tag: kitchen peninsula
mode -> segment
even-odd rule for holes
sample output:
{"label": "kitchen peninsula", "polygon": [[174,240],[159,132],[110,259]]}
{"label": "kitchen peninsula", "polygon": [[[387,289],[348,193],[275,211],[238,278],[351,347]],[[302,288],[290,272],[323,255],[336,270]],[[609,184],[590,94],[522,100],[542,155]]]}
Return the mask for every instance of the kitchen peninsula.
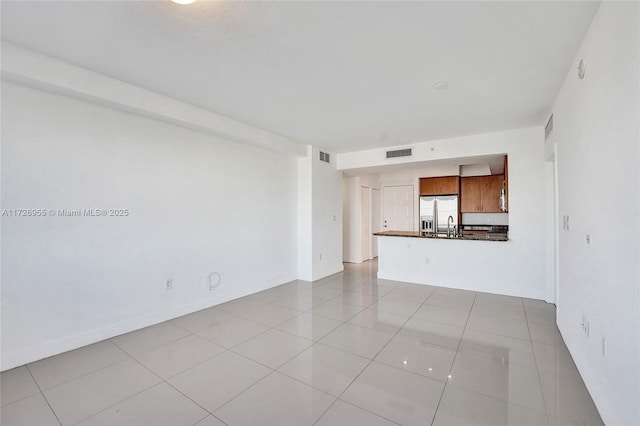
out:
{"label": "kitchen peninsula", "polygon": [[[506,234],[471,235],[464,237],[448,238],[444,236],[427,236],[423,233],[415,231],[388,231],[373,234],[378,237],[378,278],[477,291],[484,291],[503,294],[514,294],[512,279],[500,272],[509,264],[517,253],[513,249],[512,245]],[[479,283],[491,284],[484,288],[478,288]]]}
{"label": "kitchen peninsula", "polygon": [[[494,161],[499,167],[481,169],[462,166],[458,176],[421,177],[417,179],[419,191],[417,196],[419,219],[412,230],[398,230],[388,229],[383,232],[374,233],[378,240],[378,278],[463,289],[505,294],[513,294],[513,279],[501,273],[514,255],[508,220],[508,180],[507,157]],[[487,287],[478,289],[478,283],[483,283]]]}

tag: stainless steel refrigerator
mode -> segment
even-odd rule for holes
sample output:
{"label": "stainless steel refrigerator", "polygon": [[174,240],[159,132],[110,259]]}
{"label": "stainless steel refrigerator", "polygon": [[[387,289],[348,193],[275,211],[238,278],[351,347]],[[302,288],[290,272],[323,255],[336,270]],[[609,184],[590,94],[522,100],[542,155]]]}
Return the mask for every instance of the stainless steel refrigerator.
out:
{"label": "stainless steel refrigerator", "polygon": [[[449,225],[451,233],[455,226],[457,230],[458,220],[458,195],[441,195],[437,196],[420,196],[420,215],[421,221],[420,228],[421,232],[434,233],[446,233]],[[449,219],[451,216],[452,220]]]}

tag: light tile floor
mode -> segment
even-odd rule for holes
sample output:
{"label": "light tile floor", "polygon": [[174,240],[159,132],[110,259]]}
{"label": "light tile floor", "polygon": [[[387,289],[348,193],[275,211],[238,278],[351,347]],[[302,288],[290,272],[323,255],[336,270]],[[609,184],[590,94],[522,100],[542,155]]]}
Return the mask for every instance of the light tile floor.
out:
{"label": "light tile floor", "polygon": [[555,324],[555,307],[541,301],[376,279],[376,261],[360,265],[346,264],[344,272],[312,283],[297,281],[1,373],[1,425],[292,425],[599,425],[603,424]]}

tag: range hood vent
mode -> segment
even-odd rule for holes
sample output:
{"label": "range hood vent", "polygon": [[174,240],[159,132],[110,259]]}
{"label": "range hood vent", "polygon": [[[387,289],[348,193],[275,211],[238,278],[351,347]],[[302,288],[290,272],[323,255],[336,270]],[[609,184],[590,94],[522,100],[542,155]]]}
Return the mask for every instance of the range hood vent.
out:
{"label": "range hood vent", "polygon": [[386,154],[386,158],[391,158],[402,157],[411,156],[412,154],[412,149],[410,148],[408,149],[404,149],[391,151],[387,151]]}

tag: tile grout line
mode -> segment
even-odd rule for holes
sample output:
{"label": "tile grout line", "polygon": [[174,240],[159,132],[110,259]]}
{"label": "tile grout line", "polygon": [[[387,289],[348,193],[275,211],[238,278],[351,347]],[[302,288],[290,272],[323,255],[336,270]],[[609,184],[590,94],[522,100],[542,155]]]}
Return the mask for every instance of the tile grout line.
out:
{"label": "tile grout line", "polygon": [[[173,376],[169,377],[169,379],[199,366],[212,359],[228,351],[247,359],[250,359],[245,356],[234,351],[229,348],[225,347],[221,345],[217,345],[223,347],[225,350],[204,361],[193,366],[178,373]],[[267,327],[267,329],[262,332],[243,341],[233,346],[234,347],[235,347],[253,338],[261,335],[273,329],[273,327],[271,328],[263,324],[241,317],[237,315],[226,312],[222,312],[230,315],[234,317],[229,319],[229,320],[238,318],[243,319],[247,321],[254,322],[259,325],[261,325]],[[210,411],[203,407],[198,403],[178,389],[170,383],[165,380],[164,378],[160,377],[162,380],[174,389],[186,397],[191,401],[206,411],[209,415],[213,416],[224,423],[226,425],[227,423],[223,421],[216,416]],[[200,337],[196,333],[189,330],[182,328],[191,334]],[[264,377],[257,381],[259,382],[260,381],[271,374],[271,372]],[[206,338],[202,338],[215,344],[218,344]],[[263,365],[263,364],[257,363],[267,368],[271,368]],[[257,383],[256,381],[255,383],[251,385],[248,389]],[[252,360],[251,361],[258,363],[256,361]],[[215,309],[215,306],[211,307]],[[222,407],[223,406],[219,407],[218,408],[218,409]],[[211,308],[207,308],[205,309],[209,309]],[[227,401],[227,403],[229,402],[231,401]],[[226,405],[226,402],[225,404],[222,405]],[[208,417],[207,415],[205,418]]]}
{"label": "tile grout line", "polygon": [[[209,415],[214,415],[206,409],[176,388],[164,378],[145,365],[131,354],[118,346],[115,342],[111,342],[132,360],[158,378],[160,382],[154,384],[131,395],[126,398],[115,403],[74,423],[76,424],[102,413],[151,389],[164,383],[181,394],[209,414],[197,422],[201,421]],[[196,334],[184,328],[189,334],[176,339],[172,341],[140,353],[138,355],[146,353],[190,336],[191,335],[198,337]],[[226,347],[223,351],[192,367],[193,368],[220,355],[226,351]],[[189,368],[169,377],[169,379],[190,369]],[[115,363],[101,369],[93,371],[95,372],[116,364]],[[117,363],[128,361],[126,359]]]}
{"label": "tile grout line", "polygon": [[[458,388],[470,393],[471,393],[498,401],[521,408],[541,414],[547,414],[546,411],[544,412],[535,409],[528,406],[512,402],[506,401],[497,397],[483,393],[478,391],[465,388]],[[531,345],[534,342],[516,337],[511,336],[507,336],[500,334],[492,333],[488,331],[474,329],[470,327],[469,331],[471,331],[483,333],[490,334],[494,336],[503,337],[510,339],[518,340],[524,343],[528,341]],[[537,370],[537,365],[533,368],[523,366],[518,364],[519,367],[528,369],[529,370]],[[479,357],[491,359],[491,357],[486,357],[481,354],[473,354]],[[535,353],[534,358],[535,360]]]}
{"label": "tile grout line", "polygon": [[[103,412],[115,406],[136,396],[162,383],[163,379],[158,375],[145,366],[140,363],[139,361],[129,354],[125,352],[130,359],[139,364],[144,368],[160,379],[161,381],[141,390],[138,392],[112,404],[99,411],[94,413],[73,423],[75,425],[90,418]],[[122,364],[128,360],[121,360]]]}
{"label": "tile grout line", "polygon": [[[268,366],[264,366],[272,370],[271,372],[228,401],[216,409],[216,411],[219,410],[228,404],[248,391],[260,382],[264,380],[271,375],[276,372],[313,389],[335,398],[334,400],[327,408],[314,422],[314,424],[318,422],[326,413],[340,398],[344,393],[367,368],[372,363],[374,358],[389,344],[398,333],[401,328],[412,318],[413,314],[418,311],[426,301],[426,299],[416,310],[411,316],[409,316],[402,326],[393,334],[389,340],[364,367],[349,384],[345,388],[338,397],[337,397],[322,390],[314,387],[295,378],[291,377],[272,368]],[[337,321],[340,321],[342,324],[326,334],[323,338],[330,334],[342,326],[346,324],[350,324],[349,321],[362,312],[367,309],[372,305],[376,303],[380,299],[375,299],[377,300],[365,306],[357,306],[362,309],[358,312],[344,320],[337,320],[334,318],[328,318]],[[279,368],[298,356],[303,352],[304,352],[320,342],[318,341],[311,340],[313,343],[308,347],[298,353],[290,358],[279,366],[277,367]],[[363,410],[395,423],[397,423],[380,415],[372,412],[363,408],[350,403],[346,401],[340,400],[341,401]],[[271,327],[271,329],[275,329],[292,335],[296,337],[301,337],[289,332],[282,330],[276,328],[281,325],[290,320],[290,319],[285,321],[275,326]],[[261,365],[265,365],[254,360],[236,352],[230,349],[228,349],[232,352],[245,357],[246,358]],[[302,312],[299,316],[305,313],[312,313],[314,306],[312,308],[306,311]],[[327,301],[332,301],[342,295],[339,294]],[[352,291],[354,288],[350,288],[346,291]],[[341,351],[343,352],[351,354],[350,352],[346,351]],[[333,348],[337,350],[342,350],[337,348]],[[432,292],[427,299],[431,296]],[[398,286],[393,289],[395,290]],[[345,290],[343,290],[343,295]],[[366,359],[366,357],[361,357]],[[387,292],[385,296],[388,294]],[[359,284],[362,285],[363,283]],[[322,317],[327,318],[329,317]]]}
{"label": "tile grout line", "polygon": [[[506,320],[515,321],[523,323],[527,326],[528,339],[507,334],[503,334],[493,331],[489,331],[485,329],[475,328],[469,328],[469,330],[479,332],[485,333],[493,335],[498,336],[519,340],[523,342],[532,342],[528,327],[528,322],[526,318],[526,310],[524,309],[524,305],[520,297],[521,301],[524,314],[525,312],[525,320],[518,320],[513,317],[506,318]],[[511,306],[516,306],[508,303],[496,302],[481,302],[482,303],[491,303],[500,306],[506,305]],[[481,313],[481,315],[492,317],[492,314]],[[492,318],[501,319],[494,316]],[[518,297],[516,296],[507,296],[510,297]],[[470,313],[471,316],[471,310]]]}
{"label": "tile grout line", "polygon": [[[343,402],[347,403],[349,402],[339,399],[346,391],[368,367],[373,361],[371,358],[369,361],[363,368],[354,378],[334,400],[316,419],[313,424],[315,425],[335,404],[339,400]],[[335,329],[328,333],[323,338],[327,336],[344,325],[349,323],[349,321],[371,306],[376,303],[378,299],[376,301],[362,308],[359,312],[343,321],[342,319],[342,324]],[[349,403],[349,404],[353,406],[373,414],[392,422],[392,423],[396,423],[378,414],[372,412],[356,405]],[[347,351],[343,351],[343,352],[358,356],[361,356]],[[327,345],[328,346],[338,350],[342,350],[337,348]],[[395,335],[390,338],[388,343],[392,340]],[[386,345],[386,344],[379,350],[381,351]],[[365,356],[361,358],[367,359]],[[342,293],[344,295],[344,289]],[[329,394],[333,397],[334,395]],[[336,298],[340,296],[339,294]],[[407,321],[411,318],[409,317]],[[373,357],[377,356],[377,354]],[[352,291],[351,290],[346,291]],[[319,342],[314,343],[320,343]]]}
{"label": "tile grout line", "polygon": [[542,382],[539,369],[537,360],[533,346],[533,341],[531,335],[527,313],[523,302],[523,307],[527,329],[529,336],[529,340],[531,349],[533,356],[536,369],[536,376],[538,380],[538,383],[543,404],[543,407],[545,411],[545,418],[548,425],[549,423],[549,415],[550,417],[549,411],[547,407],[547,403],[545,399],[542,387]]}
{"label": "tile grout line", "polygon": [[228,351],[226,348],[225,350],[192,367],[182,371],[166,379],[156,373],[136,359],[131,355],[127,353],[133,360],[151,373],[159,378],[161,382],[155,384],[125,399],[91,416],[87,417],[87,419],[107,410],[142,393],[147,391],[163,383],[164,383],[204,410],[208,414],[204,417],[196,422],[194,425],[205,419],[210,415],[219,420],[227,426],[227,423],[218,418],[211,412],[170,383],[166,380],[172,378],[206,362]]}
{"label": "tile grout line", "polygon": [[[257,364],[270,370],[272,370],[265,375],[254,382],[245,389],[224,403],[214,410],[210,411],[203,407],[209,414],[219,419],[219,417],[214,414],[214,412],[219,410],[246,392],[257,384],[273,374],[276,370],[268,366],[250,358],[240,353],[236,352],[231,349],[227,349],[227,351],[232,353]],[[224,424],[228,424],[226,423],[220,419]],[[180,393],[183,393],[177,389]]]}
{"label": "tile grout line", "polygon": [[[332,408],[336,401],[340,400],[348,403],[350,403],[341,399],[342,396],[353,384],[362,374],[374,361],[375,359],[386,347],[396,336],[399,332],[411,319],[415,314],[426,302],[430,298],[433,293],[433,290],[429,295],[411,315],[407,319],[396,331],[391,337],[369,361],[366,366],[362,369],[346,387],[327,409],[322,413],[314,423],[314,425]],[[377,413],[373,413],[380,417],[384,418],[395,423],[397,423]],[[351,403],[350,404],[355,406],[366,411],[371,412],[364,408]],[[435,411],[434,414],[435,417]]]}
{"label": "tile grout line", "polygon": [[[546,410],[543,412],[524,405],[503,400],[503,399],[493,396],[474,390],[463,388],[459,388],[467,392],[497,401],[522,408],[527,410],[541,414],[547,415]],[[469,329],[469,331],[474,331],[494,335],[494,336],[505,337],[511,339],[518,340],[522,342],[529,342],[530,345],[534,342],[523,339],[511,336],[507,336],[486,331],[483,330]],[[479,354],[476,356],[484,357],[484,355]],[[533,368],[525,367],[530,370],[533,370]],[[458,351],[456,349],[456,357]],[[535,370],[537,370],[537,366],[536,364]],[[462,338],[460,343],[462,343]],[[455,387],[455,385],[451,385]],[[465,330],[466,332],[466,325]],[[535,353],[534,358],[535,360]]]}
{"label": "tile grout line", "polygon": [[[210,411],[194,400],[172,384],[165,379],[162,379],[164,383],[165,383],[173,389],[195,404],[199,407],[203,409],[207,414],[206,416],[196,422],[194,425],[202,421],[208,417],[213,416],[220,421],[226,425],[228,424],[223,421],[216,416]],[[227,351],[224,351],[219,354],[209,359],[209,360],[221,355]],[[189,370],[187,369],[171,377],[174,377]],[[191,367],[194,368],[196,367]]]}
{"label": "tile grout line", "polygon": [[[106,339],[109,343],[114,345],[120,351],[128,357],[111,363],[68,380],[63,381],[56,385],[43,390],[31,371],[28,364],[25,365],[34,382],[40,391],[41,394],[59,423],[62,424],[57,414],[51,405],[44,392],[51,390],[63,385],[67,384],[103,370],[125,362],[129,359],[126,358],[132,359],[137,362],[132,356],[109,339]],[[84,418],[73,424],[79,423],[80,421],[87,420]],[[126,400],[130,397],[118,402],[117,404]],[[93,414],[94,415],[105,410],[102,410],[97,413]],[[150,389],[148,388],[144,390]],[[92,417],[90,416],[86,418]]]}
{"label": "tile grout line", "polygon": [[448,376],[446,381],[445,381],[443,389],[435,409],[433,417],[430,424],[432,426],[435,421],[441,403],[448,384],[450,376],[461,346],[462,342],[469,320],[471,316],[471,312],[476,301],[477,297],[477,292],[474,292],[474,299],[471,305],[463,331],[457,346],[455,354],[450,367]]}
{"label": "tile grout line", "polygon": [[[218,411],[242,395],[274,373],[277,372],[277,369],[313,346],[316,342],[310,339],[306,339],[305,337],[299,336],[284,330],[277,328],[286,322],[299,317],[306,313],[308,313],[314,309],[312,307],[305,311],[299,311],[299,314],[291,318],[285,320],[273,326],[271,326],[241,317],[241,318],[254,322],[263,326],[268,327],[266,330],[239,343],[230,348],[225,348],[229,351],[248,360],[271,370],[268,374],[253,383],[241,392],[223,404],[214,411]],[[297,353],[280,365],[275,369],[232,349],[254,338],[264,334],[272,330],[279,331],[295,337],[311,341],[313,343],[301,351]],[[276,305],[272,302],[271,302],[264,306],[270,305],[279,307],[283,306]],[[207,410],[212,415],[217,418],[214,413]],[[333,300],[333,298],[323,302],[325,303],[328,301]],[[289,298],[293,296],[285,296]],[[337,295],[334,298],[341,296]],[[339,325],[336,329],[340,327]],[[284,375],[288,377],[290,376]]]}
{"label": "tile grout line", "polygon": [[116,406],[149,390],[163,383],[161,382],[163,381],[156,383],[149,387],[141,390],[130,396],[122,400],[118,401],[113,404],[87,416],[71,424],[76,425],[82,422],[100,414]]}
{"label": "tile grout line", "polygon": [[[271,371],[263,377],[258,380],[214,410],[211,414],[218,418],[213,412],[218,411],[247,392],[263,380],[277,372],[289,378],[289,376],[277,371],[277,368],[279,368],[308,349],[312,347],[316,342],[283,330],[278,329],[277,327],[283,324],[308,312],[308,311],[299,313],[301,314],[286,320],[274,326],[255,336],[256,337],[272,330],[279,331],[290,335],[296,337],[311,341],[312,344],[285,361],[275,369],[234,350],[230,348],[227,350],[233,353],[268,369]],[[252,339],[253,337],[245,340],[245,342]],[[234,346],[234,348],[238,346],[243,343]],[[292,379],[302,383],[298,380],[291,378]]]}
{"label": "tile grout line", "polygon": [[[52,413],[56,419],[59,425],[63,425],[59,418],[57,414],[51,405],[40,386],[40,384],[36,381],[29,367],[28,363],[25,367],[27,370],[30,376],[36,385],[41,395],[47,404]],[[28,398],[26,397],[22,399],[21,400]],[[28,396],[29,397],[32,395]],[[19,401],[14,401],[17,402]]]}
{"label": "tile grout line", "polygon": [[[266,367],[271,370],[270,372],[236,395],[230,399],[210,413],[215,416],[214,412],[216,412],[220,410],[227,405],[238,398],[242,395],[243,395],[259,383],[263,381],[277,371],[269,367]],[[227,424],[226,422],[223,423]],[[218,416],[215,417],[218,418]],[[264,364],[259,364],[262,365]]]}
{"label": "tile grout line", "polygon": [[[64,380],[54,385],[42,390],[42,392],[48,391],[64,384],[69,383],[73,381],[120,363],[127,359],[121,359],[116,361],[107,363],[107,364],[95,369],[91,370],[73,378]],[[55,357],[78,350],[94,345],[104,342],[108,342],[116,347],[119,351],[128,356],[130,355],[113,342],[112,342],[111,338],[93,343],[89,345],[67,351],[60,354],[45,358],[41,360],[36,361],[23,365],[28,368],[31,375],[40,389],[40,385],[35,378],[35,377],[29,368],[29,365],[51,358]]]}

